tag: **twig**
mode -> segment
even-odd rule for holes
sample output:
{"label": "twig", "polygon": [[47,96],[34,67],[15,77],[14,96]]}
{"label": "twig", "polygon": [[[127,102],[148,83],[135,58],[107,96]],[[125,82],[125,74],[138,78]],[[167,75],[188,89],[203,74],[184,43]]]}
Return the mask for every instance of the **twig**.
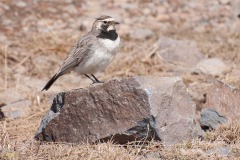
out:
{"label": "twig", "polygon": [[6,92],[7,89],[7,68],[8,70],[7,61],[7,52],[8,46],[6,43],[4,53],[5,57],[4,61],[5,73],[5,81],[4,88]]}
{"label": "twig", "polygon": [[17,68],[27,61],[30,57],[29,55],[27,56],[24,58],[22,58],[24,59],[20,61],[22,62],[20,62],[11,69],[15,69],[14,70]]}
{"label": "twig", "polygon": [[149,52],[145,58],[144,57],[142,61],[145,62],[158,50],[158,46],[153,46],[153,47]]}

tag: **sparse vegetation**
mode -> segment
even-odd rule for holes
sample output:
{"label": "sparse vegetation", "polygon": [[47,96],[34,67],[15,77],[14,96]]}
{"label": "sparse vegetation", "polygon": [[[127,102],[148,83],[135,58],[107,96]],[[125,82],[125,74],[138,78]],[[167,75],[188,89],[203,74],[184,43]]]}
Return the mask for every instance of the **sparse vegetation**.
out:
{"label": "sparse vegetation", "polygon": [[[93,144],[40,143],[34,140],[33,138],[42,118],[49,108],[50,97],[60,90],[69,90],[77,87],[84,87],[90,84],[90,82],[82,80],[80,76],[76,78],[74,72],[72,77],[68,78],[62,78],[61,81],[56,82],[57,89],[46,93],[40,92],[41,88],[47,79],[51,76],[67,55],[67,53],[78,37],[88,30],[83,27],[81,31],[68,26],[71,21],[61,21],[59,17],[51,17],[48,24],[43,25],[47,28],[54,21],[60,20],[60,24],[64,24],[69,27],[65,27],[50,30],[45,32],[32,29],[24,30],[17,20],[13,18],[9,11],[5,11],[3,15],[8,19],[13,19],[15,30],[11,30],[5,27],[0,26],[0,31],[4,33],[8,40],[2,40],[0,44],[0,84],[1,82],[0,90],[1,94],[7,90],[13,90],[21,93],[24,98],[31,100],[32,104],[31,112],[30,116],[12,120],[4,119],[0,121],[0,159],[87,159],[91,160],[100,159],[122,159],[126,160],[155,158],[172,159],[239,159],[240,155],[240,123],[239,121],[222,126],[213,131],[206,132],[204,139],[196,139],[167,147],[163,147],[160,142],[152,141],[146,144],[131,144],[124,146],[111,143]],[[104,74],[100,74],[101,79],[107,80],[112,78],[125,76],[142,75],[175,76],[177,74],[171,71],[179,66],[162,61],[160,57],[155,54],[153,45],[156,41],[162,35],[178,39],[185,39],[195,41],[203,54],[207,57],[217,57],[223,59],[233,69],[225,74],[216,77],[202,74],[181,73],[181,76],[188,87],[192,83],[209,83],[216,79],[224,81],[225,83],[240,87],[240,57],[239,50],[240,34],[226,27],[223,33],[210,25],[199,31],[186,27],[184,21],[175,21],[171,19],[164,25],[165,22],[158,22],[163,24],[163,28],[169,28],[164,30],[159,30],[157,26],[151,25],[152,29],[157,34],[147,40],[133,40],[128,34],[124,26],[129,24],[123,24],[121,31],[122,43],[120,51],[116,58]],[[222,146],[225,146],[231,149],[230,154],[225,157],[218,154],[206,154],[206,151]],[[39,18],[38,21],[47,17],[44,13],[31,13],[31,15]],[[130,15],[124,18],[130,19],[131,14],[140,19],[142,19],[133,11],[125,10]],[[226,4],[226,8],[224,10],[227,15],[221,15],[230,21],[230,16],[227,14],[230,6]],[[9,5],[14,3],[6,0],[0,4]],[[148,23],[143,23],[139,20],[140,26],[149,27]],[[56,9],[60,16],[64,14],[59,11],[59,6],[56,4]],[[79,15],[75,17],[81,19],[82,12],[79,8]],[[205,93],[206,88],[200,88],[198,91]],[[168,8],[176,8],[176,6],[168,4]],[[16,12],[22,13],[21,9],[16,9]],[[48,57],[47,59],[39,60],[42,57]],[[26,77],[33,80],[31,81],[26,81]],[[49,3],[43,3],[42,8]],[[79,23],[75,23],[75,27],[78,27]],[[25,14],[19,14],[20,16],[25,17]],[[158,16],[151,15],[154,19]],[[93,21],[89,15],[89,21]],[[96,5],[95,1],[90,3]],[[148,2],[140,4],[143,6]],[[96,11],[94,15],[100,13]],[[221,19],[220,15],[216,19]],[[94,13],[89,11],[87,14]]]}

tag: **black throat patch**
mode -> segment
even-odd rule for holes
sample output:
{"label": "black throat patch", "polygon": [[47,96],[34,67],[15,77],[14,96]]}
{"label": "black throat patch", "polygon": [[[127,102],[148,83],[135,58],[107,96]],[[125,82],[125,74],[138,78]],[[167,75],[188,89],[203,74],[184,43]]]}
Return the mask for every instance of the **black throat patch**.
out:
{"label": "black throat patch", "polygon": [[118,35],[115,30],[111,30],[107,32],[101,31],[103,32],[99,32],[101,33],[97,36],[97,38],[108,39],[113,40],[113,41],[117,39]]}

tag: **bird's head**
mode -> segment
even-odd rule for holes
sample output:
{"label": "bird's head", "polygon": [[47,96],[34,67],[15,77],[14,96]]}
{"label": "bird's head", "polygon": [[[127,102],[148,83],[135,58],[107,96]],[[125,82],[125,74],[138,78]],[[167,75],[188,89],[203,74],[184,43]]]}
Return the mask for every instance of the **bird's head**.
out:
{"label": "bird's head", "polygon": [[104,32],[108,32],[115,31],[116,29],[116,25],[120,24],[118,23],[120,22],[115,21],[115,19],[110,16],[102,15],[104,16],[100,16],[99,18],[96,18],[95,23],[94,21],[93,27],[98,30]]}

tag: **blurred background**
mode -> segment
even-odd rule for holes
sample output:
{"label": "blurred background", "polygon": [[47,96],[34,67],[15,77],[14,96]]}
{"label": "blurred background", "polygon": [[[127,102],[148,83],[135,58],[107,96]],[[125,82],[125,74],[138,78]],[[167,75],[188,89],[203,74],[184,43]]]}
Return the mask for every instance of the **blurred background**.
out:
{"label": "blurred background", "polygon": [[[0,18],[1,64],[1,76],[0,81],[2,85],[1,91],[12,88],[24,91],[34,91],[38,92],[59,67],[78,38],[90,30],[93,22],[95,18],[101,15],[111,15],[122,24],[117,28],[122,40],[119,53],[110,67],[106,70],[105,74],[99,74],[100,79],[107,80],[116,77],[139,75],[157,75],[168,76],[179,75],[183,76],[197,64],[201,57],[218,57],[231,63],[226,65],[232,67],[233,63],[239,61],[238,56],[239,26],[240,4],[240,0],[216,0],[212,1],[202,0],[148,0],[138,1],[128,0],[104,1],[67,0],[63,1],[51,0],[2,0],[0,3]],[[61,77],[50,91],[56,92],[65,89],[71,89],[85,86],[90,83],[88,79],[78,77],[73,73],[68,76]],[[186,43],[194,43],[194,48],[202,52],[197,55],[193,53],[186,53],[188,46]],[[171,53],[174,46],[175,50],[183,53]],[[165,43],[167,44],[162,44],[159,39]],[[179,41],[171,41],[171,39]]]}
{"label": "blurred background", "polygon": [[104,73],[97,74],[100,80],[107,81],[111,79],[120,77],[153,75],[158,76],[179,76],[183,78],[189,93],[197,105],[199,110],[204,103],[207,89],[212,82],[217,79],[238,87],[240,86],[240,58],[239,54],[240,34],[240,0],[138,0],[103,0],[99,1],[81,0],[0,0],[0,7],[0,85],[0,107],[24,99],[31,108],[24,112],[21,119],[10,121],[5,125],[14,127],[7,128],[11,138],[15,140],[23,141],[34,135],[42,117],[50,107],[51,98],[58,92],[89,86],[91,82],[88,78],[79,76],[73,73],[60,77],[48,92],[40,92],[43,87],[67,56],[70,49],[75,43],[79,37],[85,34],[89,31],[95,18],[104,15],[110,15],[121,23],[117,29],[121,39],[121,45],[118,53],[114,60]]}

